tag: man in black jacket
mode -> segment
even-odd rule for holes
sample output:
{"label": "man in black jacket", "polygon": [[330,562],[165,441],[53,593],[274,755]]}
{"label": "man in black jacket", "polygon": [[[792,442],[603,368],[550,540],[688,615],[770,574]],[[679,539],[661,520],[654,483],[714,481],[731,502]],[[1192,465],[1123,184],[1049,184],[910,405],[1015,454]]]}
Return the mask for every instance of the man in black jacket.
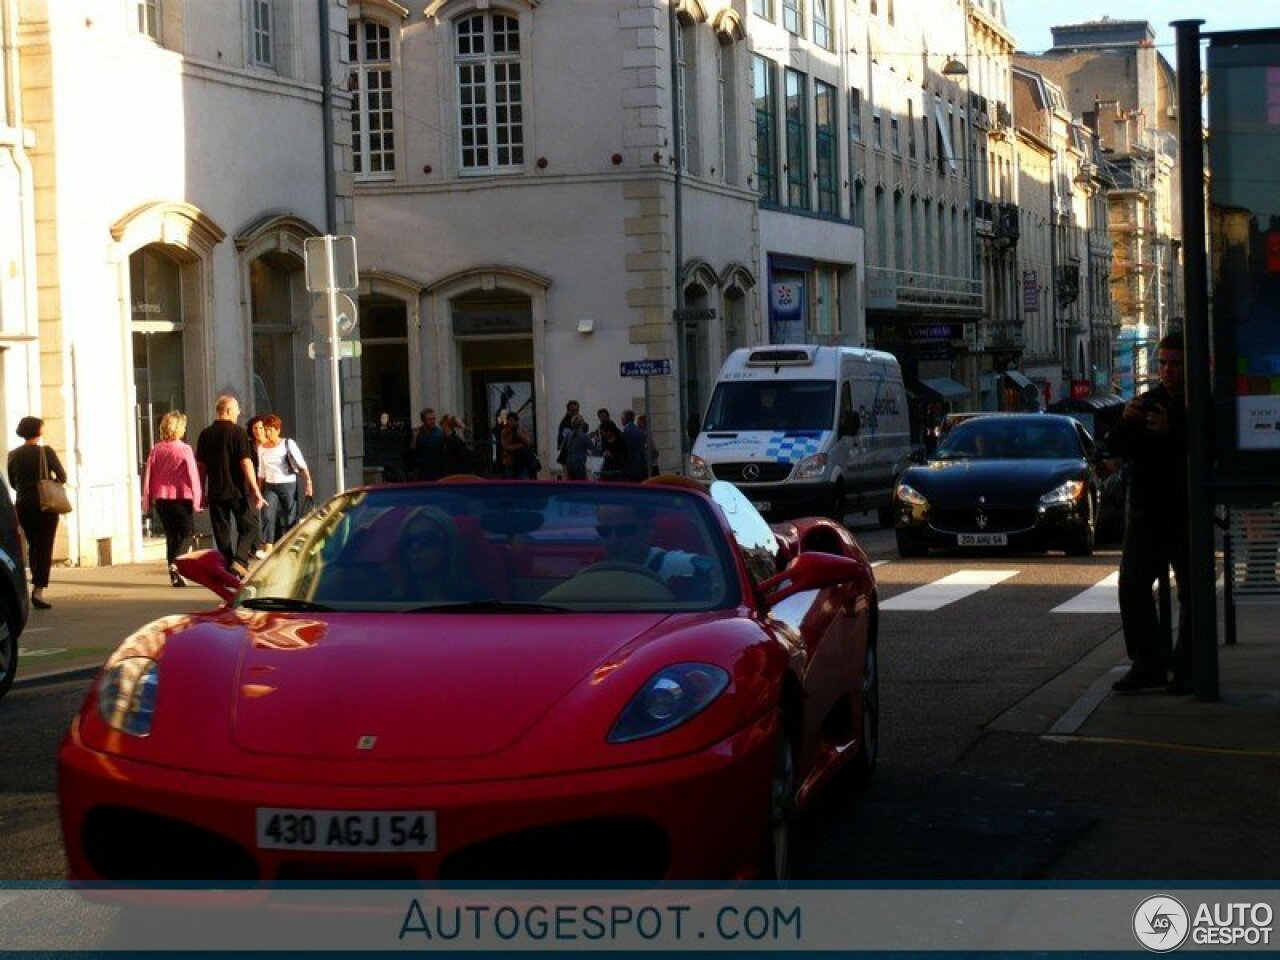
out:
{"label": "man in black jacket", "polygon": [[[1129,462],[1129,496],[1118,591],[1126,649],[1133,666],[1112,687],[1121,693],[1166,686],[1169,667],[1174,671],[1169,693],[1190,693],[1191,642],[1188,612],[1185,600],[1189,570],[1187,459],[1187,425],[1184,392],[1183,335],[1179,331],[1162,338],[1157,348],[1160,385],[1128,402],[1120,421],[1107,436],[1108,451]],[[1179,607],[1177,637],[1170,664],[1163,644],[1152,588],[1159,575],[1173,566]]]}

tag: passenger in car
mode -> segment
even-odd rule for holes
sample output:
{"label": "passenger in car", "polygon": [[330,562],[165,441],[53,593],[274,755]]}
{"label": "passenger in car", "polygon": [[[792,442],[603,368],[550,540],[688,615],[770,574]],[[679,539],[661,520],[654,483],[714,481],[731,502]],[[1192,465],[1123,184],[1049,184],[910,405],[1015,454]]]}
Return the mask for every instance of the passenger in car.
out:
{"label": "passenger in car", "polygon": [[417,602],[446,601],[461,601],[484,598],[484,591],[466,574],[462,548],[457,528],[447,513],[433,506],[420,506],[411,511],[399,536],[396,568],[389,571],[390,599]]}

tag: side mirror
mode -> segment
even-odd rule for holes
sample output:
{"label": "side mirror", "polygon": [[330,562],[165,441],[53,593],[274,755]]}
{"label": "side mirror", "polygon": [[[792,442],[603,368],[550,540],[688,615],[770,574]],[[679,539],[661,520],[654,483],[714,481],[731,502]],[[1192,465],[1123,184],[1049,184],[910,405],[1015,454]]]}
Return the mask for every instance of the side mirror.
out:
{"label": "side mirror", "polygon": [[241,586],[239,579],[226,569],[226,562],[219,550],[209,549],[183,555],[175,560],[175,565],[182,576],[208,589],[225,602],[231,600],[237,593]]}
{"label": "side mirror", "polygon": [[909,461],[915,464],[923,464],[927,462],[927,450],[922,446],[913,446],[908,457]]}
{"label": "side mirror", "polygon": [[768,605],[773,606],[797,593],[820,589],[855,580],[861,576],[863,569],[861,562],[840,555],[817,552],[806,552],[799,555],[780,573],[760,583],[760,590]]}

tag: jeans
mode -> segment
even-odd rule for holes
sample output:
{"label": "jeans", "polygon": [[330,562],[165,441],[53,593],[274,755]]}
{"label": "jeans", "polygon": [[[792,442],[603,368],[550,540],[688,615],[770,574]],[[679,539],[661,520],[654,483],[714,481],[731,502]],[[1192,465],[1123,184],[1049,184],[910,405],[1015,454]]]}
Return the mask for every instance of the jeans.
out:
{"label": "jeans", "polygon": [[[208,506],[213,537],[216,547],[223,555],[229,567],[235,561],[247,567],[251,559],[254,546],[260,534],[260,519],[257,511],[245,496],[234,500],[210,500]],[[235,538],[233,542],[233,523]]]}
{"label": "jeans", "polygon": [[[1191,642],[1188,606],[1184,603],[1189,573],[1189,559],[1187,519],[1157,516],[1136,519],[1131,516],[1125,530],[1118,588],[1118,595],[1127,654],[1137,669],[1144,672],[1158,673],[1171,668],[1180,675],[1189,676],[1191,667]],[[1174,573],[1178,606],[1176,643],[1171,659],[1160,627],[1153,587],[1159,575],[1171,567]]]}
{"label": "jeans", "polygon": [[266,506],[263,511],[263,526],[262,539],[266,542],[274,542],[294,524],[297,501],[297,481],[286,483],[268,483],[264,485],[263,496],[266,501]]}

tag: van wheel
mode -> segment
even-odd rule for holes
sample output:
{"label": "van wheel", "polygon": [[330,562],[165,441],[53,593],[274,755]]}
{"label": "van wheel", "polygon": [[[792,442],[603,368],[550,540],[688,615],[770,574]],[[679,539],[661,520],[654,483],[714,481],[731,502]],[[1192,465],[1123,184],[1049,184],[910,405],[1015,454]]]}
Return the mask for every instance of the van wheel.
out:
{"label": "van wheel", "polygon": [[838,523],[843,524],[847,513],[847,499],[843,485],[837,485],[832,496],[830,512],[830,517]]}
{"label": "van wheel", "polygon": [[892,505],[887,505],[878,508],[877,514],[878,524],[881,529],[887,529],[893,527],[894,523],[894,514]]}

